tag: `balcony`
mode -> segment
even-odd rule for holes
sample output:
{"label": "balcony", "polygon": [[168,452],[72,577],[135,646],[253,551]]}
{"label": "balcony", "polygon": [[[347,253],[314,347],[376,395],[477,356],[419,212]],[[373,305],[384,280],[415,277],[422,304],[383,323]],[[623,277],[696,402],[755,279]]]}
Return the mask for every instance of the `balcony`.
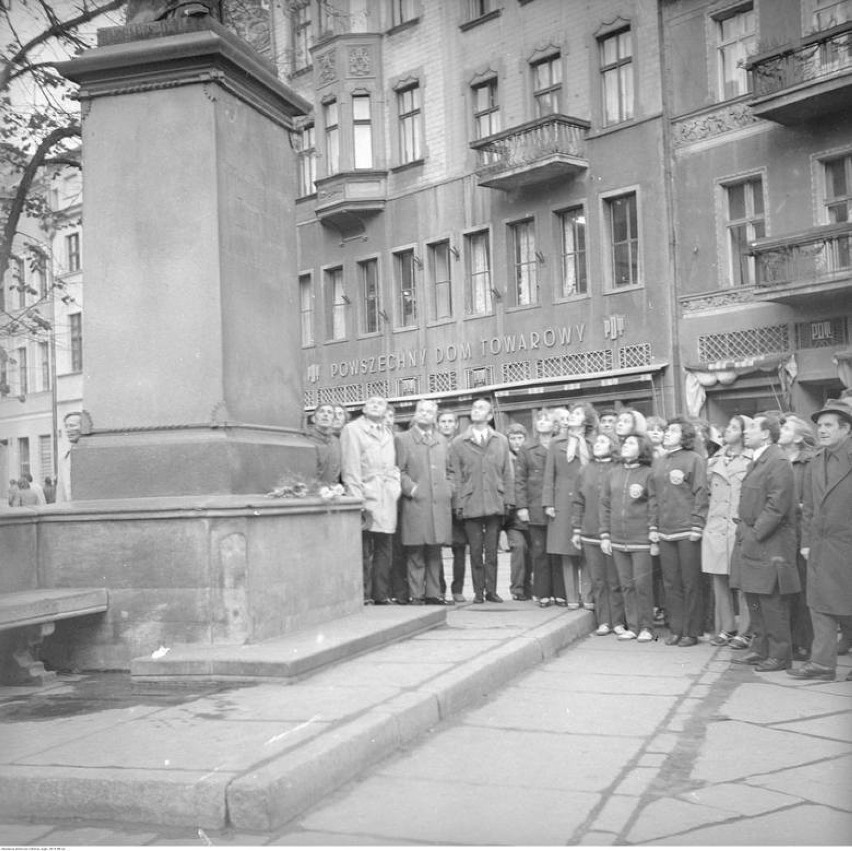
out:
{"label": "balcony", "polygon": [[825,115],[848,109],[852,92],[852,21],[804,38],[799,42],[768,54],[752,56],[746,64],[753,76],[753,98],[750,103],[755,116],[790,125],[804,123]]}
{"label": "balcony", "polygon": [[852,222],[817,227],[800,234],[761,239],[751,243],[752,254],[755,259],[756,286],[755,297],[759,300],[795,304],[823,295],[834,295],[852,287]]}
{"label": "balcony", "polygon": [[504,190],[511,190],[538,183],[561,179],[569,179],[588,168],[585,149],[585,135],[591,125],[586,121],[562,115],[550,115],[473,142],[470,147],[477,152],[478,160],[476,171],[479,185]]}
{"label": "balcony", "polygon": [[363,230],[363,219],[385,211],[387,191],[387,170],[359,170],[339,173],[315,181],[316,191],[316,215],[322,224],[331,226],[343,232],[354,230]]}

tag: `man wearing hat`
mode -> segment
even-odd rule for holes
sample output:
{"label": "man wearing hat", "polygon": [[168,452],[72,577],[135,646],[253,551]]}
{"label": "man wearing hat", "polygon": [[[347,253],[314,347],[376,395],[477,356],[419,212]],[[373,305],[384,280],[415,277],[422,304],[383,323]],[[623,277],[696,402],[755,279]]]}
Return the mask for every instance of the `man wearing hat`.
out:
{"label": "man wearing hat", "polygon": [[801,554],[808,560],[807,588],[814,633],[810,662],[787,673],[797,679],[834,681],[836,673],[838,624],[846,635],[852,631],[852,474],[852,406],[845,400],[828,400],[824,407],[812,415],[820,447],[804,476],[803,512]]}

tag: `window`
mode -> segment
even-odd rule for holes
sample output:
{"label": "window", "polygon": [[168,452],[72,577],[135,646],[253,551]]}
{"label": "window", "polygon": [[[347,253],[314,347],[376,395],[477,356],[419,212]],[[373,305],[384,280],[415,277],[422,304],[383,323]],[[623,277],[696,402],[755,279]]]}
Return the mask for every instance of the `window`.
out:
{"label": "window", "polygon": [[467,0],[467,8],[468,20],[473,20],[484,16],[492,11],[494,7],[494,0]]}
{"label": "window", "polygon": [[79,233],[76,232],[66,235],[66,245],[67,267],[69,272],[79,271],[81,267],[80,258],[80,240]]}
{"label": "window", "polygon": [[630,28],[600,39],[599,46],[602,81],[604,125],[616,124],[634,118],[634,91],[631,34]]}
{"label": "window", "polygon": [[362,332],[366,334],[379,332],[379,320],[381,308],[378,272],[378,264],[376,259],[372,259],[359,263],[361,281],[362,303]]}
{"label": "window", "polygon": [[562,272],[560,296],[564,298],[587,293],[588,287],[586,256],[586,222],[584,210],[579,207],[562,212],[559,217],[561,236]]}
{"label": "window", "polygon": [[395,27],[416,18],[415,0],[391,0],[391,25]]}
{"label": "window", "polygon": [[536,117],[542,117],[561,112],[562,72],[561,56],[555,55],[532,65],[533,79],[533,93]]}
{"label": "window", "polygon": [[28,368],[28,353],[26,347],[21,347],[17,349],[18,372],[19,378],[19,394],[25,396],[29,391]]}
{"label": "window", "polygon": [[39,389],[42,391],[46,391],[50,390],[51,382],[50,375],[51,377],[49,350],[48,342],[38,342],[41,385]]}
{"label": "window", "polygon": [[404,164],[416,161],[422,158],[421,144],[422,130],[421,93],[420,86],[416,84],[397,91],[397,98],[399,118],[399,134],[400,162]]}
{"label": "window", "polygon": [[311,63],[310,48],[313,42],[310,0],[303,0],[299,3],[291,5],[292,10],[291,19],[293,42],[293,72],[308,68]]}
{"label": "window", "polygon": [[611,253],[610,264],[612,285],[617,288],[640,284],[637,202],[636,193],[632,192],[607,199],[606,203]]}
{"label": "window", "polygon": [[760,176],[726,186],[727,229],[730,267],[730,281],[733,286],[746,286],[755,283],[754,260],[750,255],[749,242],[765,236],[765,220],[762,181]]}
{"label": "window", "polygon": [[431,305],[431,315],[433,320],[446,319],[452,317],[452,294],[450,256],[450,242],[446,240],[428,246],[429,272],[430,287],[432,292]]}
{"label": "window", "polygon": [[46,476],[53,474],[53,456],[52,435],[39,435],[39,454],[40,468],[42,479]]}
{"label": "window", "polygon": [[487,231],[483,231],[466,236],[467,296],[467,312],[472,315],[488,314],[492,311],[492,296],[489,235]]}
{"label": "window", "polygon": [[534,224],[533,220],[529,219],[510,226],[513,257],[513,301],[518,306],[534,304],[538,301],[537,258],[536,254]]}
{"label": "window", "polygon": [[373,167],[372,137],[371,108],[371,100],[369,95],[361,94],[352,96],[354,152],[354,168],[359,169],[368,169]]}
{"label": "window", "polygon": [[14,286],[17,290],[17,307],[20,309],[27,307],[27,294],[26,265],[24,259],[19,257],[14,257],[15,271],[14,275],[16,282]]}
{"label": "window", "polygon": [[339,138],[340,134],[337,101],[331,101],[324,105],[326,145],[326,171],[329,176],[339,173],[340,168],[340,153]]}
{"label": "window", "polygon": [[852,19],[852,3],[848,0],[815,0],[815,7],[813,15],[813,24],[817,31],[827,30],[840,25]]}
{"label": "window", "polygon": [[341,268],[327,270],[325,274],[326,296],[328,319],[327,338],[332,341],[345,339],[346,334],[346,306],[348,302],[343,286],[343,272]]}
{"label": "window", "polygon": [[78,312],[69,316],[71,352],[71,372],[81,372],[83,368],[82,327],[82,314]]}
{"label": "window", "polygon": [[417,310],[416,289],[414,269],[414,250],[405,250],[394,255],[396,293],[397,303],[397,327],[409,327],[417,324]]}
{"label": "window", "polygon": [[828,223],[834,223],[847,222],[852,221],[852,154],[848,154],[841,157],[825,161],[825,206]]}
{"label": "window", "polygon": [[300,313],[301,325],[301,342],[303,347],[311,346],[315,344],[314,331],[314,297],[313,284],[311,275],[301,275],[299,279]]}
{"label": "window", "polygon": [[301,129],[301,147],[299,153],[299,196],[307,196],[316,193],[315,181],[317,174],[317,158],[315,125],[310,124]]}
{"label": "window", "polygon": [[716,21],[718,48],[719,93],[721,99],[730,99],[746,93],[750,90],[749,75],[743,64],[748,56],[756,51],[756,20],[753,8],[749,6]]}
{"label": "window", "polygon": [[322,36],[335,34],[335,20],[337,15],[341,15],[345,14],[335,7],[340,5],[342,9],[342,4],[337,4],[329,0],[322,0],[318,3],[319,17],[319,31]]}
{"label": "window", "polygon": [[474,138],[479,139],[489,136],[499,131],[500,127],[499,105],[497,99],[497,89],[498,83],[497,78],[493,78],[472,87],[474,127]]}
{"label": "window", "polygon": [[19,468],[19,476],[22,477],[31,472],[30,452],[29,441],[29,437],[18,437],[18,444]]}

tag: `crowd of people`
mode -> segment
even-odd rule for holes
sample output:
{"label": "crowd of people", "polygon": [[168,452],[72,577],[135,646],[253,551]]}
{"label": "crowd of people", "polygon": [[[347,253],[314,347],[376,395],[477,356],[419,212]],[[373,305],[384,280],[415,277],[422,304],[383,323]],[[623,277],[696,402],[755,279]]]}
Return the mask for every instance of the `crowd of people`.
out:
{"label": "crowd of people", "polygon": [[[327,485],[342,483],[348,494],[362,499],[363,584],[365,605],[445,605],[463,602],[468,553],[474,604],[503,602],[497,590],[498,550],[503,533],[510,549],[510,592],[514,601],[595,611],[596,635],[646,643],[663,637],[665,646],[692,647],[708,632],[710,643],[740,651],[731,661],[808,680],[835,680],[838,653],[849,653],[852,620],[852,399],[831,400],[808,418],[778,411],[733,416],[722,431],[701,420],[680,416],[665,420],[629,408],[597,410],[587,402],[536,412],[531,435],[523,424],[513,422],[504,435],[494,428],[492,403],[484,398],[473,401],[464,431],[453,413],[440,411],[436,400],[419,399],[407,431],[396,430],[393,408],[381,397],[366,399],[361,416],[349,422],[345,409],[321,403],[313,413],[309,434],[317,448],[317,479]],[[448,592],[443,563],[443,546],[452,547],[452,575]]]}

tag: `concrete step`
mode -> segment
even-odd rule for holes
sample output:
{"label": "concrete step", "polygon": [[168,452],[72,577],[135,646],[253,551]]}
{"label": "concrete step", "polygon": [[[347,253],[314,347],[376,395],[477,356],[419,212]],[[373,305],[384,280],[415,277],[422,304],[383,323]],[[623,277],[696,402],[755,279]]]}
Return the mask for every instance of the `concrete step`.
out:
{"label": "concrete step", "polygon": [[164,687],[194,686],[200,682],[240,683],[269,679],[291,680],[301,678],[325,667],[445,624],[448,612],[445,607],[397,606],[370,606],[355,614],[318,625],[299,632],[251,645],[186,645],[161,649],[151,656],[135,658],[131,664],[131,675],[135,690],[142,693]]}

